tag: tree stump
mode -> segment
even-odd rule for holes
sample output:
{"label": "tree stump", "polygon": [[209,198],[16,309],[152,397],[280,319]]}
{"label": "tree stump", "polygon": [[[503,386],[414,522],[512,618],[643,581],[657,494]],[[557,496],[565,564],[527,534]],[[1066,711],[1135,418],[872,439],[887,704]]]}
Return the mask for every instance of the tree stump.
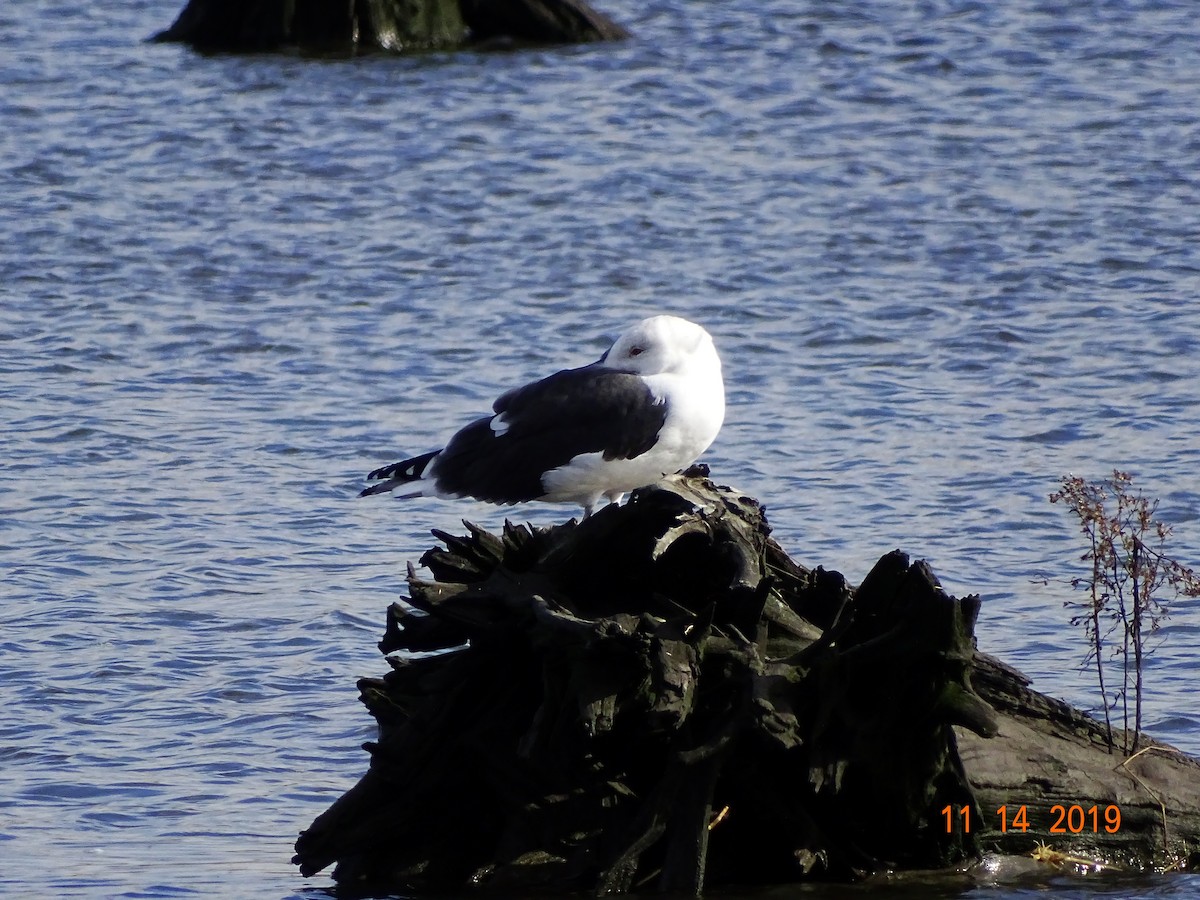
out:
{"label": "tree stump", "polygon": [[698,892],[706,884],[778,883],[808,878],[853,878],[881,870],[951,867],[978,857],[988,833],[948,826],[944,810],[968,808],[977,824],[987,820],[959,753],[955,725],[981,746],[1000,730],[998,716],[971,685],[976,666],[973,633],[980,598],[947,596],[928,567],[896,551],[885,555],[855,591],[836,572],[799,567],[773,542],[760,504],[702,478],[677,476],[582,521],[540,530],[507,523],[499,536],[466,523],[466,536],[434,532],[444,544],[421,557],[434,581],[408,574],[410,598],[391,607],[381,648],[392,668],[384,677],[360,680],[361,698],[380,725],[364,778],[299,836],[295,861],[307,875],[333,864],[340,883],[377,890],[545,890]]}
{"label": "tree stump", "polygon": [[184,42],[204,52],[259,52],[291,49],[306,53],[340,53],[382,50],[399,52],[460,49],[471,46],[495,45],[499,41],[523,43],[575,43],[628,38],[628,32],[582,0],[190,0],[171,27],[153,37],[158,42]]}
{"label": "tree stump", "polygon": [[[988,655],[977,654],[971,677],[978,691],[999,713],[999,732],[986,742],[969,733],[960,733],[960,753],[983,817],[975,822],[979,848],[997,853],[1046,856],[1048,861],[1080,870],[1109,867],[1136,871],[1196,869],[1200,864],[1200,762],[1144,734],[1139,743],[1146,748],[1127,760],[1108,746],[1105,725],[1062,702],[1030,690],[1025,676]],[[1072,858],[1064,860],[1038,850],[1047,845]]]}

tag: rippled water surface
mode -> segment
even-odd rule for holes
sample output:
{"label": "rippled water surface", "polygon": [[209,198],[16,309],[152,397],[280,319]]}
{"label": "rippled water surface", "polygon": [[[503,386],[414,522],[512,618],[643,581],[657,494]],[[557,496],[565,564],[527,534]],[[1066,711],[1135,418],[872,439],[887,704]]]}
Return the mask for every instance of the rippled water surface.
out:
{"label": "rippled water surface", "polygon": [[[979,644],[1033,675],[1036,688],[1086,706],[1095,702],[1064,604],[1082,547],[1066,511],[1046,501],[1061,475],[1130,470],[1175,528],[1176,554],[1200,562],[1200,28],[1191,3],[1147,2],[602,2],[638,35],[627,44],[506,53],[316,61],[273,56],[207,57],[141,40],[175,18],[176,0],[97,4],[29,0],[0,10],[0,404],[3,626],[0,638],[0,892],[32,896],[325,896],[327,875],[303,881],[288,863],[293,836],[364,771],[372,723],[356,701],[355,678],[384,670],[374,645],[408,562],[463,516],[495,526],[514,513],[546,525],[574,513],[563,506],[504,511],[468,503],[354,501],[362,473],[407,451],[430,450],[505,388],[596,357],[623,326],[654,311],[675,311],[705,323],[722,351],[731,403],[725,429],[706,457],[717,478],[764,499],[779,540],[800,560],[861,578],[879,555],[897,546],[929,559],[951,592],[984,595]],[[1200,754],[1196,645],[1200,611],[1181,601],[1150,664],[1149,731]],[[1145,896],[1191,896],[1195,880],[1145,881]],[[1023,896],[1017,888],[977,888],[973,895]]]}

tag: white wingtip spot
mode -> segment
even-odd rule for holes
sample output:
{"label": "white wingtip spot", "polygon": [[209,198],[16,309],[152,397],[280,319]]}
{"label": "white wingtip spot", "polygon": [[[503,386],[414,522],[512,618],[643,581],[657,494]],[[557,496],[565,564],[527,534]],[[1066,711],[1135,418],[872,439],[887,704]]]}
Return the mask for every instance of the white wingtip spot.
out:
{"label": "white wingtip spot", "polygon": [[503,414],[498,414],[492,418],[489,424],[492,432],[497,436],[505,435],[509,428],[509,424],[504,418]]}

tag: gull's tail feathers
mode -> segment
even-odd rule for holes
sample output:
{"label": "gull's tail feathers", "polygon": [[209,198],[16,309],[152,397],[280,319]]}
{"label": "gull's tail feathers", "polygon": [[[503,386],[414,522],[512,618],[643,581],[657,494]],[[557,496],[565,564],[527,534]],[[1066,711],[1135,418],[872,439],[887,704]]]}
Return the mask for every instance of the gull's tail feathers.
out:
{"label": "gull's tail feathers", "polygon": [[[363,497],[391,491],[400,486],[422,480],[429,465],[441,451],[434,451],[385,466],[370,472],[367,476],[368,480],[385,479],[362,490],[358,496]],[[408,497],[422,496],[418,493],[403,495]]]}

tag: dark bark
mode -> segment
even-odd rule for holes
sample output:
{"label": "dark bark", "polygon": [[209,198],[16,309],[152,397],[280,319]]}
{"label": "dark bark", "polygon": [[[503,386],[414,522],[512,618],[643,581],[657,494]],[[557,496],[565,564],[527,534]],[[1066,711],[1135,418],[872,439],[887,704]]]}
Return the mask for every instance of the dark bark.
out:
{"label": "dark bark", "polygon": [[705,480],[679,477],[579,523],[537,530],[508,524],[498,537],[469,525],[467,536],[437,535],[445,544],[422,557],[435,581],[409,576],[410,600],[391,607],[382,646],[393,671],[359,683],[363,700],[380,724],[368,774],[299,837],[295,860],[307,875],[334,863],[337,881],[389,890],[466,888],[696,892],[704,885],[853,877],[884,869],[946,867],[974,858],[982,848],[979,830],[946,829],[943,808],[969,807],[977,823],[985,819],[960,758],[953,725],[984,736],[997,732],[996,714],[972,689],[973,629],[980,602],[947,596],[927,566],[897,551],[884,556],[855,592],[835,573],[798,567],[772,540],[759,504]]}
{"label": "dark bark", "polygon": [[571,43],[628,38],[627,31],[581,0],[190,0],[171,27],[155,36],[154,40],[183,42],[205,52],[259,52],[285,50],[316,53],[340,53],[378,50],[399,51],[447,50],[502,41],[525,43]]}
{"label": "dark bark", "polygon": [[203,50],[258,51],[278,48],[290,42],[290,17],[285,0],[190,0],[170,28],[154,36],[155,41],[181,41]]}
{"label": "dark bark", "polygon": [[[973,685],[999,714],[1000,732],[987,742],[965,731],[958,734],[960,753],[983,816],[975,824],[979,846],[986,851],[1027,855],[1043,843],[1074,856],[1133,870],[1194,868],[1200,864],[1200,762],[1143,734],[1138,745],[1151,748],[1127,760],[1119,750],[1110,750],[1106,725],[1061,702],[1030,690],[1028,679],[994,658],[979,653],[972,674]],[[1120,827],[1111,833],[1104,813],[1114,805],[1120,812]],[[1027,829],[1011,824],[1022,806]],[[999,810],[1003,805],[1008,828],[1003,830]],[[1118,731],[1114,736],[1118,748],[1127,737]],[[1050,832],[1055,823],[1063,830]]]}
{"label": "dark bark", "polygon": [[505,39],[538,43],[582,43],[603,40],[621,40],[630,36],[626,30],[609,18],[580,0],[460,0],[463,17],[475,42]]}

